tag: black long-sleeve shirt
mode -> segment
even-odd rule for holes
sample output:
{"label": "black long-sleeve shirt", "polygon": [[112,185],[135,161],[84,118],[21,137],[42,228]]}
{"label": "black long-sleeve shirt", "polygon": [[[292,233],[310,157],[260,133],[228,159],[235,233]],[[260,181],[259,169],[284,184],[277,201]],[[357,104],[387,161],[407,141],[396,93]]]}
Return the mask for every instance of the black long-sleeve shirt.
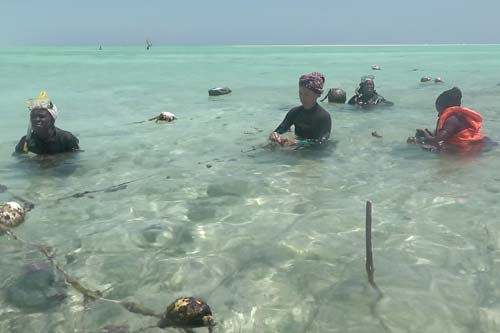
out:
{"label": "black long-sleeve shirt", "polygon": [[79,141],[72,133],[60,129],[56,127],[54,135],[49,139],[45,141],[41,139],[32,133],[29,140],[27,141],[24,135],[14,149],[16,153],[27,153],[24,148],[25,144],[28,151],[38,154],[47,155],[75,151],[79,150]]}
{"label": "black long-sleeve shirt", "polygon": [[392,106],[394,103],[385,99],[385,98],[375,92],[374,94],[369,97],[366,96],[361,94],[357,94],[350,98],[348,102],[346,102],[350,105],[368,106],[379,105]]}
{"label": "black long-sleeve shirt", "polygon": [[301,139],[305,139],[322,141],[329,138],[331,130],[331,118],[329,113],[318,104],[316,104],[313,108],[306,110],[302,105],[291,109],[287,114],[281,124],[276,128],[275,132],[282,134],[289,130],[293,124],[295,127],[295,135]]}

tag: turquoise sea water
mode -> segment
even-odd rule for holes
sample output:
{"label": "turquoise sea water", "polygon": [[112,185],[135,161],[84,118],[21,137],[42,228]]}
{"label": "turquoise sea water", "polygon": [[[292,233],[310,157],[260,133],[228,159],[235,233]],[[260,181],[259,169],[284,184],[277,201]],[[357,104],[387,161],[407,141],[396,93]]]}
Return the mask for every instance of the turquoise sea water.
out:
{"label": "turquoise sea water", "polygon": [[[18,237],[55,248],[57,261],[87,288],[105,290],[107,298],[139,302],[159,312],[176,297],[193,295],[207,299],[219,324],[215,332],[496,332],[500,330],[500,174],[500,150],[493,150],[472,158],[439,156],[405,144],[416,128],[435,127],[434,99],[444,90],[458,85],[463,91],[463,105],[477,110],[484,116],[483,133],[499,141],[500,46],[420,46],[298,47],[155,47],[149,51],[142,48],[54,48],[0,49],[0,99],[3,105],[0,138],[0,183],[37,205],[15,231]],[[129,324],[131,331],[156,323],[154,319],[131,314],[115,304],[96,302],[85,308],[81,295],[68,287],[68,296],[60,305],[35,312],[18,308],[6,301],[5,292],[28,266],[45,260],[34,250],[4,236],[0,238],[0,332],[99,332],[107,325]],[[324,151],[295,151],[266,148],[268,134],[279,124],[289,109],[299,104],[297,81],[300,74],[318,70],[326,76],[325,88],[342,87],[351,96],[361,76],[374,73],[377,92],[395,103],[394,108],[361,112],[346,106],[322,103],[333,119],[332,145]],[[26,130],[28,115],[23,102],[45,89],[60,109],[57,125],[78,135],[83,153],[54,159],[10,157],[15,145]],[[379,302],[365,275],[365,200],[374,202],[373,238],[376,282],[385,295]],[[129,124],[155,116],[163,111],[175,112],[179,119],[169,124]],[[79,198],[67,197],[79,192],[98,190],[136,179],[120,190],[91,193]],[[228,85],[234,92],[228,96],[208,97],[208,88]],[[444,84],[419,83],[423,75],[443,77]],[[0,202],[13,199],[10,193],[1,193]],[[371,64],[380,64],[381,71],[371,71]],[[383,136],[380,140],[371,136],[373,129]]]}

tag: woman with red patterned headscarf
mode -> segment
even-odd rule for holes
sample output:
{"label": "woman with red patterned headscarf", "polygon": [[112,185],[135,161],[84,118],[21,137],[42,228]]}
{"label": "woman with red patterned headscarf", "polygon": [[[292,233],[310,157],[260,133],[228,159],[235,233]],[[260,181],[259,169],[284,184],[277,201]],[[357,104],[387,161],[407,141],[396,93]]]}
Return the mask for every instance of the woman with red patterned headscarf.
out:
{"label": "woman with red patterned headscarf", "polygon": [[[329,138],[331,130],[331,119],[330,114],[326,111],[317,103],[317,99],[322,95],[325,78],[321,73],[314,72],[302,75],[299,79],[299,97],[301,102],[300,106],[293,108],[289,111],[280,125],[270,134],[269,139],[273,142],[283,145],[293,145],[303,141],[315,143],[321,143],[325,141]],[[281,136],[290,129],[293,124],[295,128],[295,138],[291,137]]]}

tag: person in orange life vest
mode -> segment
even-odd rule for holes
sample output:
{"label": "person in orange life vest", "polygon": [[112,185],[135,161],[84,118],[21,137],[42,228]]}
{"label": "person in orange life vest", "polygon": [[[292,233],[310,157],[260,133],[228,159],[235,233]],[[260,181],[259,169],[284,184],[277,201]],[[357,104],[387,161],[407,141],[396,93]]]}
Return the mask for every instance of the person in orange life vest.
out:
{"label": "person in orange life vest", "polygon": [[434,133],[426,129],[416,129],[416,138],[421,143],[434,146],[438,148],[467,148],[473,145],[488,142],[492,142],[489,138],[480,133],[481,128],[482,116],[474,110],[467,108],[461,106],[462,93],[459,88],[453,87],[452,89],[445,91],[436,99],[435,106],[438,113],[438,119]]}

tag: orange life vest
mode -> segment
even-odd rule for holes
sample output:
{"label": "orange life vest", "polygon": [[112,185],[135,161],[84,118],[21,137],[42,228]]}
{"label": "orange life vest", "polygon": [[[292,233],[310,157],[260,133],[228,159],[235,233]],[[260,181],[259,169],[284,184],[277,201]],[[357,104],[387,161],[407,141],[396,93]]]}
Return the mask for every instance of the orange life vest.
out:
{"label": "orange life vest", "polygon": [[444,141],[445,143],[458,146],[466,146],[472,143],[482,140],[485,136],[479,132],[482,127],[481,123],[483,118],[480,114],[470,109],[459,106],[454,106],[448,108],[444,110],[439,119],[436,132],[442,129],[446,121],[450,116],[455,115],[459,115],[465,119],[469,125],[469,127],[453,135]]}

